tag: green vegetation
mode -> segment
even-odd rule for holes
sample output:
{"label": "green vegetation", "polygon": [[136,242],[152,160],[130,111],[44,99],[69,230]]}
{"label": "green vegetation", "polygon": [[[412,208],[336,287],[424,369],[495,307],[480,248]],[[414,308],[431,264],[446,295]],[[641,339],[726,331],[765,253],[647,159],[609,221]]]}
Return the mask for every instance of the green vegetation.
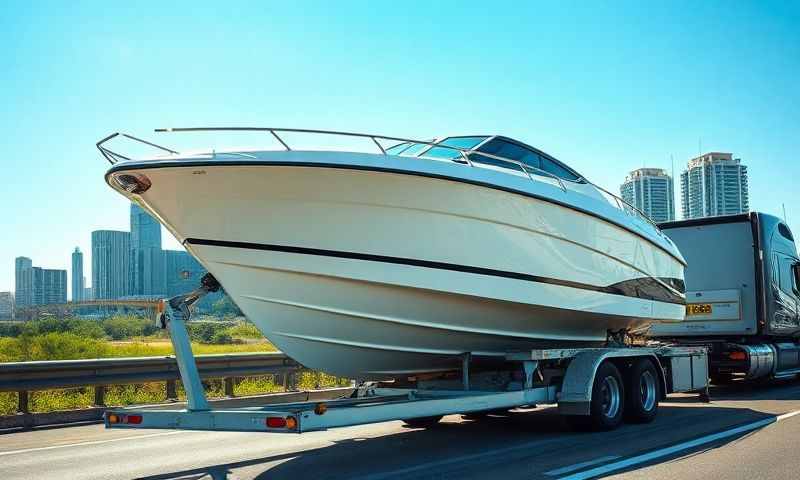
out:
{"label": "green vegetation", "polygon": [[[151,320],[133,316],[115,316],[103,320],[47,318],[23,323],[0,323],[0,362],[126,357],[165,356],[173,353],[173,348],[164,331],[157,328]],[[225,321],[203,319],[187,324],[194,354],[205,354],[275,351],[254,325],[240,317],[228,316]],[[89,407],[95,398],[92,387],[30,392],[30,408],[33,413]],[[165,400],[165,388],[163,382],[132,385],[108,386],[105,398],[108,405],[123,405],[157,403]],[[284,386],[272,376],[237,378],[233,389],[237,396],[282,391]],[[348,385],[350,381],[318,372],[301,372],[297,379],[298,389],[309,389]],[[0,415],[13,414],[17,406],[16,392],[0,392]],[[223,380],[204,381],[208,397],[224,397]],[[178,391],[179,398],[185,398],[179,382]]]}
{"label": "green vegetation", "polygon": [[[35,412],[42,412],[79,409],[91,406],[94,399],[93,387],[30,392],[30,411]],[[163,383],[147,383],[132,385],[119,385],[107,387],[105,398],[107,405],[116,406],[159,403],[166,400],[165,387]],[[271,376],[239,378],[234,383],[234,393],[238,396],[243,396],[284,391],[282,382]],[[349,385],[349,380],[339,378],[318,372],[300,372],[297,378],[297,387],[301,390],[336,387]],[[0,392],[0,415],[14,414],[17,404],[16,392]],[[203,381],[208,398],[224,398],[224,385],[221,379]],[[179,381],[176,389],[180,400],[185,400],[185,393]]]}

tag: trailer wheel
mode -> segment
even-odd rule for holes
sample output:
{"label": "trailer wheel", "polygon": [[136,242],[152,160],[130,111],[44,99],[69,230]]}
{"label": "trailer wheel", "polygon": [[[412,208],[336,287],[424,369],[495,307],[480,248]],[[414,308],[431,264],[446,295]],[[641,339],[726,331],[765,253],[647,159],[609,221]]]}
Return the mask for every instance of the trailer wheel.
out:
{"label": "trailer wheel", "polygon": [[574,428],[580,430],[591,430],[596,431],[611,430],[619,426],[622,421],[625,407],[625,396],[622,376],[616,366],[605,360],[597,370],[593,385],[589,416],[566,416],[568,423]]}
{"label": "trailer wheel", "polygon": [[662,395],[660,378],[652,361],[646,358],[636,360],[627,373],[625,419],[632,423],[648,423],[654,420],[657,414],[659,401]]}
{"label": "trailer wheel", "polygon": [[444,417],[441,415],[435,416],[422,417],[407,419],[403,419],[403,421],[408,427],[415,428],[429,428],[435,426]]}

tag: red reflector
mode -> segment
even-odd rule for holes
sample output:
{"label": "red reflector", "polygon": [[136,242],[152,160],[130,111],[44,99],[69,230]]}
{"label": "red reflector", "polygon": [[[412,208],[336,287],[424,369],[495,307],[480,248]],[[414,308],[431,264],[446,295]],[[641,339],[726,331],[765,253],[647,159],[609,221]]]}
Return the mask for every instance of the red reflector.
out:
{"label": "red reflector", "polygon": [[733,351],[735,352],[730,352],[728,355],[731,360],[746,360],[746,353],[743,351]]}
{"label": "red reflector", "polygon": [[286,422],[285,418],[281,417],[268,417],[266,420],[266,426],[269,428],[286,428]]}
{"label": "red reflector", "polygon": [[126,423],[133,424],[141,424],[144,418],[140,415],[128,415],[126,418]]}

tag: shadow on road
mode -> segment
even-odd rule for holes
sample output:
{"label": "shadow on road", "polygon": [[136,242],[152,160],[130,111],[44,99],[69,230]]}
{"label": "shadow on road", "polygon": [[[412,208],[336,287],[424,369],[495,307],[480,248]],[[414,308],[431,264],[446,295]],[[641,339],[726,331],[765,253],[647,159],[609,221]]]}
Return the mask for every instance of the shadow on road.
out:
{"label": "shadow on road", "polygon": [[[501,416],[491,416],[472,421],[451,415],[434,428],[423,430],[407,428],[398,433],[368,438],[352,438],[333,442],[329,445],[300,451],[270,455],[260,458],[144,477],[139,480],[193,479],[228,479],[253,478],[261,480],[287,478],[356,478],[366,476],[377,478],[416,478],[487,477],[516,464],[514,471],[523,478],[530,478],[548,470],[604,456],[625,457],[653,450],[772,416],[752,409],[698,404],[695,396],[692,403],[682,398],[661,407],[657,421],[646,425],[626,425],[612,432],[576,433],[569,430],[555,408],[543,408],[527,411],[513,411]],[[720,397],[741,397],[750,392],[737,386],[714,391]],[[767,397],[779,395],[781,389],[768,389],[759,393]],[[715,446],[733,442],[745,434],[727,438]]]}

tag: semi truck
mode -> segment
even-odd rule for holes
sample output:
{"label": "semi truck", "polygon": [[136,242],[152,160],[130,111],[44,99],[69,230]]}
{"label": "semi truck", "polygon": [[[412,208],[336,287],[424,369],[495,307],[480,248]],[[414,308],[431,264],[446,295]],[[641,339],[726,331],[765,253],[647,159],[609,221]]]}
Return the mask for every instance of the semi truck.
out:
{"label": "semi truck", "polygon": [[749,380],[792,377],[800,373],[800,264],[793,235],[786,223],[777,217],[763,213],[749,213],[662,223],[659,227],[678,247],[689,264],[685,271],[686,293],[686,316],[684,322],[655,325],[650,332],[651,337],[681,345],[703,345],[709,349],[709,373],[713,383],[726,383],[736,379]]}

